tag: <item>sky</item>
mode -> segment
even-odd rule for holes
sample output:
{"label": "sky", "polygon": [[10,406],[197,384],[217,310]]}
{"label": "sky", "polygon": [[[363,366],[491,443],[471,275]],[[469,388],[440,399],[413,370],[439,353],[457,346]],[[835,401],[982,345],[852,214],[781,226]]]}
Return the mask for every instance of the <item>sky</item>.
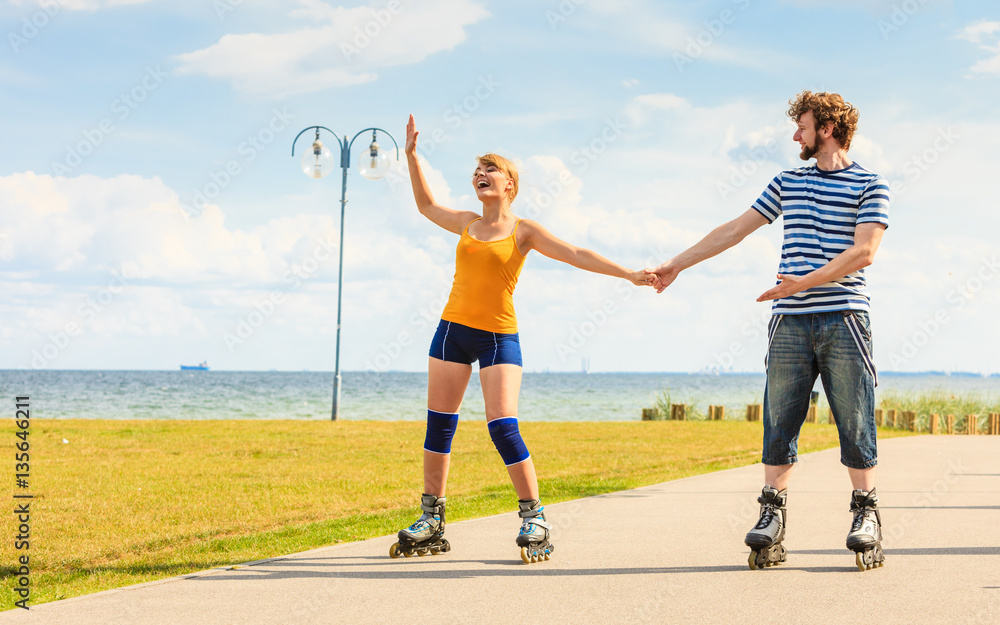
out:
{"label": "sky", "polygon": [[[319,124],[354,142],[352,160],[369,144],[374,126],[381,146],[403,145],[408,114],[416,118],[423,167],[438,202],[456,209],[479,210],[470,181],[476,156],[491,150],[517,162],[522,179],[514,213],[535,219],[559,237],[634,268],[654,266],[746,210],[779,171],[800,166],[787,104],[801,90],[838,92],[862,112],[850,158],[887,177],[893,190],[889,228],[868,274],[876,364],[881,371],[1000,371],[1000,221],[992,179],[1000,128],[1000,12],[994,2],[930,0],[563,0],[559,1],[399,0],[346,4],[316,0],[17,0],[0,3],[0,111],[0,369],[171,369],[203,361],[220,370],[333,370],[336,344],[340,171],[318,181],[303,175],[298,160],[312,133],[291,144],[301,130]],[[529,254],[514,296],[527,371],[652,371],[762,371],[769,306],[754,299],[775,283],[782,229],[778,223],[756,231],[740,245],[685,272],[662,294]],[[425,370],[429,342],[450,289],[457,237],[428,222],[415,209],[402,152],[388,177],[375,182],[348,171],[344,252],[341,367],[346,370]]]}

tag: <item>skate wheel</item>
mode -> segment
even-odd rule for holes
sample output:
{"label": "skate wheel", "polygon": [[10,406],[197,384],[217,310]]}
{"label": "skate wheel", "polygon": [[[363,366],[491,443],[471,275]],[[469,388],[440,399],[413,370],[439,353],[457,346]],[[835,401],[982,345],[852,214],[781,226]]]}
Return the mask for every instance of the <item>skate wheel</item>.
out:
{"label": "skate wheel", "polygon": [[856,565],[859,570],[863,572],[869,567],[865,560],[865,553],[858,551],[860,552],[856,552]]}
{"label": "skate wheel", "polygon": [[407,558],[409,558],[413,556],[415,552],[411,551],[407,550],[408,551],[403,551],[403,555]]}
{"label": "skate wheel", "polygon": [[397,542],[392,545],[389,550],[389,554],[390,558],[395,559],[401,556],[400,550],[399,552],[400,543]]}
{"label": "skate wheel", "polygon": [[440,548],[436,547],[431,547],[429,551],[431,556],[437,555],[441,552]]}
{"label": "skate wheel", "polygon": [[748,563],[750,570],[757,570],[757,557],[758,553],[756,550],[752,550],[750,554],[748,559]]}
{"label": "skate wheel", "polygon": [[550,559],[550,555],[549,553],[545,553],[544,555],[544,559],[545,561],[549,561]]}
{"label": "skate wheel", "polygon": [[417,555],[423,557],[423,556],[427,556],[430,552],[430,550],[426,548],[422,548],[417,550]]}
{"label": "skate wheel", "polygon": [[520,556],[522,560],[525,564],[530,564],[532,561],[529,555],[527,547],[522,547],[520,552]]}

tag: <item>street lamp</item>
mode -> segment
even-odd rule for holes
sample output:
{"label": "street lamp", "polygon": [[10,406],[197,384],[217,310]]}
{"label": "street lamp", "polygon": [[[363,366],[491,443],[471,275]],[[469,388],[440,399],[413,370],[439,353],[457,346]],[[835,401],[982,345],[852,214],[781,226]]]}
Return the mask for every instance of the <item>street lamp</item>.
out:
{"label": "street lamp", "polygon": [[340,149],[340,166],[342,170],[341,218],[340,235],[338,281],[336,357],[332,410],[332,420],[338,420],[341,391],[340,356],[341,314],[344,236],[344,224],[346,200],[347,177],[350,166],[350,150],[355,140],[364,133],[371,131],[372,140],[368,148],[359,153],[358,164],[359,174],[371,180],[378,180],[385,176],[391,168],[391,160],[388,152],[377,144],[377,133],[381,132],[390,138],[395,146],[396,160],[398,161],[398,145],[390,133],[380,128],[368,128],[358,132],[350,141],[345,134],[342,141],[337,134],[323,126],[312,126],[302,130],[293,141],[292,154],[294,158],[295,144],[301,135],[310,130],[315,130],[315,137],[310,150],[304,153],[301,160],[302,170],[307,176],[318,179],[324,177],[333,171],[334,154],[320,141],[320,130],[324,130],[333,135],[337,141]]}

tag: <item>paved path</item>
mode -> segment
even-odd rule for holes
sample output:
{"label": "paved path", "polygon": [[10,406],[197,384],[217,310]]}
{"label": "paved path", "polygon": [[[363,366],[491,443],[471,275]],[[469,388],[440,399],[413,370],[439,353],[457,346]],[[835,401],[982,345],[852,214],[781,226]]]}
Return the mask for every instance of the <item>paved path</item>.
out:
{"label": "paved path", "polygon": [[789,492],[788,563],[779,567],[750,572],[742,537],[756,519],[762,470],[759,465],[548,506],[548,516],[556,525],[554,558],[550,562],[524,566],[513,541],[519,522],[514,513],[448,525],[453,551],[443,556],[392,560],[386,555],[394,536],[334,546],[227,570],[221,569],[2,613],[0,623],[71,625],[216,624],[436,623],[786,623],[969,623],[996,625],[1000,620],[1000,437],[924,436],[880,441],[880,494],[885,533],[886,567],[861,573],[843,544],[850,523],[848,479],[836,449],[803,456]]}

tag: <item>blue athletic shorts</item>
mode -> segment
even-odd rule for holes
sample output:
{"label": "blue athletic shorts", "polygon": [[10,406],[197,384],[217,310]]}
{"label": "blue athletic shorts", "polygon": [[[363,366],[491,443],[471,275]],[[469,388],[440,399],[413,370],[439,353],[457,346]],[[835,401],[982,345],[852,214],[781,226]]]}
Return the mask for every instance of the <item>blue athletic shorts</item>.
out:
{"label": "blue athletic shorts", "polygon": [[512,364],[523,367],[518,333],[497,333],[480,330],[457,323],[441,320],[432,341],[429,353],[430,357],[450,362],[469,364],[478,360],[481,369],[498,364]]}

